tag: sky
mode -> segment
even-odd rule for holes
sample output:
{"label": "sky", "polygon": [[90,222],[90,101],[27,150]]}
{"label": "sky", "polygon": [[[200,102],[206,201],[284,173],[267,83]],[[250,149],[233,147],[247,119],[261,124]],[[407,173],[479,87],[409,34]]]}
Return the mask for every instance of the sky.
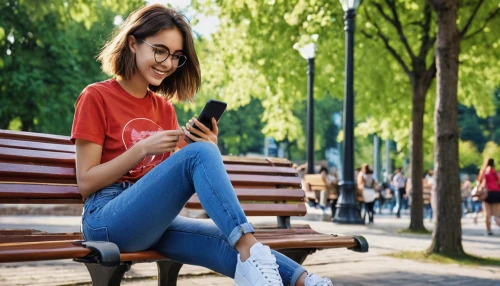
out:
{"label": "sky", "polygon": [[[207,17],[203,15],[198,16],[199,21],[197,25],[193,26],[192,29],[197,33],[206,37],[208,37],[214,32],[215,32],[219,24],[217,17],[213,16]],[[157,3],[164,4],[171,4],[173,8],[181,10],[187,10],[188,11],[186,15],[189,19],[192,17],[194,12],[192,11],[191,4],[191,0],[147,0],[148,4],[153,4]]]}

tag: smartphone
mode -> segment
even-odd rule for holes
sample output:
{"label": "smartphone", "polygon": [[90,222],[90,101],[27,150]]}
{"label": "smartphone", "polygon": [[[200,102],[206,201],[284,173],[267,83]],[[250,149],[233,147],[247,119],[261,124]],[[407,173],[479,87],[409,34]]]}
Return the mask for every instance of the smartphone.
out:
{"label": "smartphone", "polygon": [[[208,128],[212,130],[213,126],[212,125],[212,118],[214,118],[218,123],[227,106],[228,105],[224,102],[212,99],[206,103],[204,108],[201,113],[197,119]],[[185,136],[185,140],[189,143],[194,142],[189,138]],[[192,126],[201,131],[201,129],[197,126],[196,126],[193,121]],[[193,136],[200,137],[193,133],[192,133]]]}

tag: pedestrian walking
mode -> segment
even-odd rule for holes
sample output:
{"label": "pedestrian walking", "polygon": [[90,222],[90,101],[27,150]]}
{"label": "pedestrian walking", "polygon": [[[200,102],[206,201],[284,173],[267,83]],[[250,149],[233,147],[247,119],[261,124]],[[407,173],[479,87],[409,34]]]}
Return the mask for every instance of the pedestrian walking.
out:
{"label": "pedestrian walking", "polygon": [[378,188],[376,180],[373,175],[373,171],[368,164],[363,164],[357,178],[357,182],[358,188],[362,190],[365,209],[365,214],[367,214],[369,219],[369,224],[374,223],[374,202],[376,198],[377,192],[377,188]]}
{"label": "pedestrian walking", "polygon": [[478,176],[477,181],[478,183],[477,190],[474,195],[480,198],[484,198],[482,204],[485,218],[486,230],[487,235],[493,235],[491,228],[491,217],[493,217],[497,225],[500,226],[500,195],[499,176],[494,167],[494,159],[490,158],[486,158],[484,161]]}
{"label": "pedestrian walking", "polygon": [[396,203],[397,210],[396,215],[397,219],[401,217],[401,210],[403,203],[404,198],[405,200],[406,194],[406,179],[403,174],[401,168],[397,168],[396,170],[395,168],[395,174],[393,178],[393,184],[395,189]]}

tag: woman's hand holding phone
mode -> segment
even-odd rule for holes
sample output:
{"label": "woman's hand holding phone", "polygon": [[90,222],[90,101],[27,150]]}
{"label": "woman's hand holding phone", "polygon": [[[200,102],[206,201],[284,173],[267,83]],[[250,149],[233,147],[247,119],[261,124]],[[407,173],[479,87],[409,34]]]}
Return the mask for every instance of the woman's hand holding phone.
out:
{"label": "woman's hand holding phone", "polygon": [[161,131],[154,134],[147,138],[142,140],[134,145],[140,147],[144,155],[145,156],[152,155],[156,155],[166,153],[175,150],[179,140],[184,137],[184,132],[180,130],[169,130],[165,131]]}
{"label": "woman's hand holding phone", "polygon": [[[218,129],[217,122],[214,117],[211,119],[213,128],[211,130],[195,118],[193,117],[186,125],[185,127],[182,127],[182,132],[183,130],[185,136],[192,140],[194,142],[203,142],[201,141],[217,144]],[[192,126],[193,122],[200,130]],[[196,134],[197,136],[192,135]]]}

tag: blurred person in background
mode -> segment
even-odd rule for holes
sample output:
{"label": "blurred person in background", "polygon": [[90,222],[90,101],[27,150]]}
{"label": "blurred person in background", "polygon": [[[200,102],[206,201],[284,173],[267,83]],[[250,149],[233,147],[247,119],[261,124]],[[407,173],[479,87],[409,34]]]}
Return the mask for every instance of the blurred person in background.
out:
{"label": "blurred person in background", "polygon": [[491,228],[491,217],[493,216],[497,225],[500,226],[500,195],[499,176],[494,167],[494,160],[491,158],[486,158],[483,163],[482,167],[479,173],[477,180],[478,187],[482,187],[487,189],[487,197],[484,199],[482,204],[485,217],[487,235],[493,235]]}

